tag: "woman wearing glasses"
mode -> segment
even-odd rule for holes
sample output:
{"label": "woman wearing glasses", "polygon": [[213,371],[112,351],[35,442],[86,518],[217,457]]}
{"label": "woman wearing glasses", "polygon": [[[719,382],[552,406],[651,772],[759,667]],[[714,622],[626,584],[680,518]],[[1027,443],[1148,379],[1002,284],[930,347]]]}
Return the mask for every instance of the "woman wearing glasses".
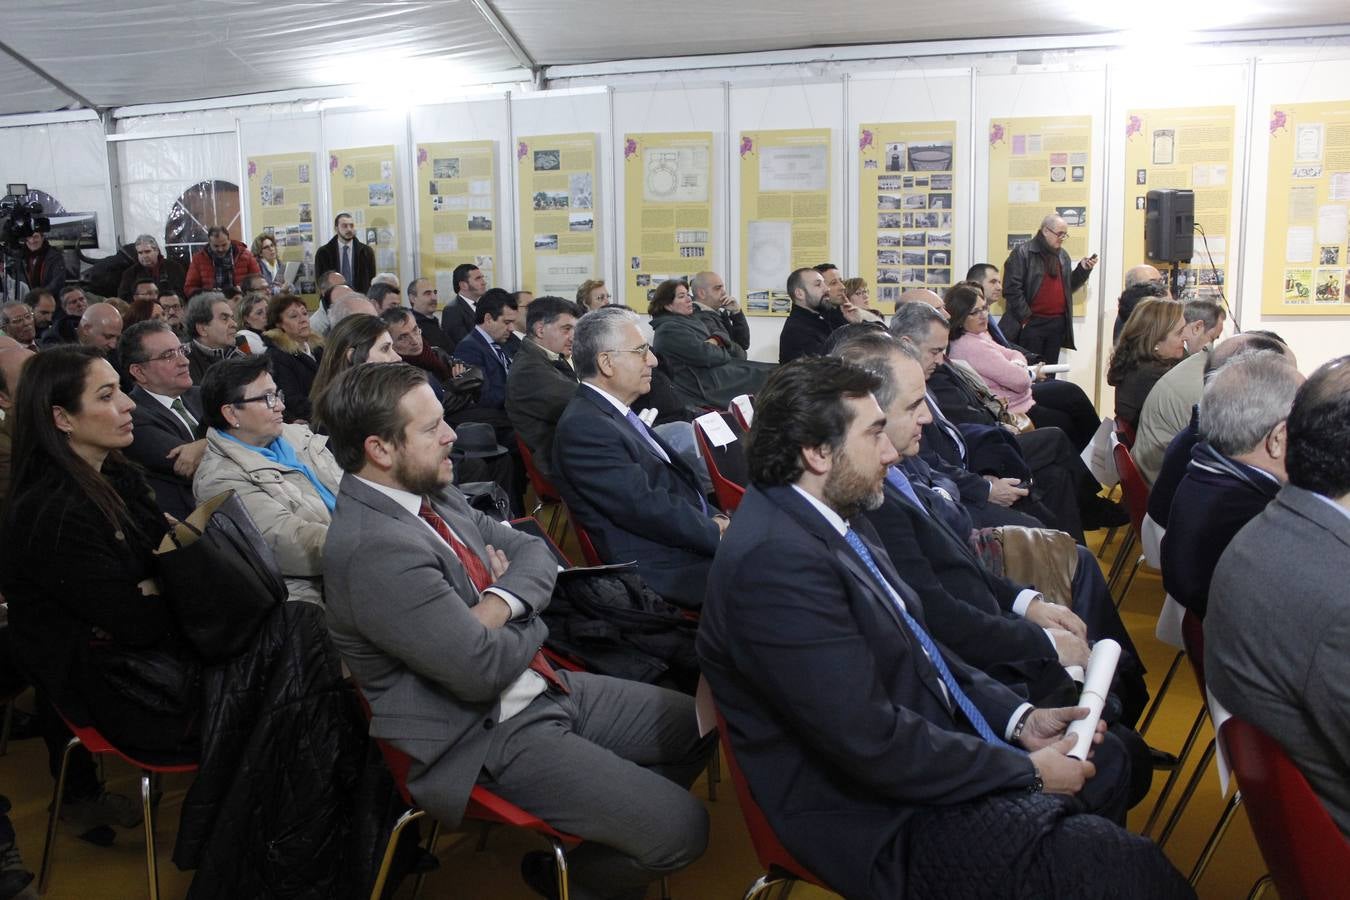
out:
{"label": "woman wearing glasses", "polygon": [[1004,402],[1011,413],[1025,413],[1036,427],[1059,427],[1069,438],[1080,453],[1091,440],[1099,422],[1092,403],[1078,386],[1071,382],[1041,380],[1039,364],[1029,371],[1026,357],[1017,350],[997,344],[989,332],[989,311],[981,286],[974,282],[961,282],[949,289],[944,296],[944,306],[949,316],[949,356],[952,360],[966,363],[978,373],[994,395]]}
{"label": "woman wearing glasses", "polygon": [[1004,266],[1003,291],[1006,309],[998,324],[1008,341],[1018,344],[1048,363],[1057,363],[1061,347],[1075,349],[1072,322],[1072,294],[1085,284],[1097,260],[1095,255],[1085,258],[1075,268],[1063,245],[1069,234],[1068,227],[1061,216],[1051,214],[1044,219],[1036,235],[1013,248]]}
{"label": "woman wearing glasses", "polygon": [[201,386],[207,433],[205,454],[194,478],[194,493],[199,503],[229,489],[234,489],[274,553],[289,590],[289,599],[322,603],[321,554],[342,473],[327,448],[327,439],[312,433],[306,425],[283,423],[288,395],[277,387],[270,370],[269,356],[243,356],[221,361],[209,370]]}
{"label": "woman wearing glasses", "polygon": [[280,294],[268,303],[266,321],[267,329],[263,335],[267,348],[266,356],[272,361],[272,370],[278,385],[292,399],[284,417],[286,422],[307,422],[311,411],[309,393],[321,361],[323,352],[323,339],[312,331],[308,308],[302,297],[292,294]]}

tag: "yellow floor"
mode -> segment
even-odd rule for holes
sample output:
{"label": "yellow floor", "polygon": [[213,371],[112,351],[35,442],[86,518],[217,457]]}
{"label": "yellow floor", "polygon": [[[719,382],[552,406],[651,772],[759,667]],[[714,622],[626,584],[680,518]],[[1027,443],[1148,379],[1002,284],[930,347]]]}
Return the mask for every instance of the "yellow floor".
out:
{"label": "yellow floor", "polygon": [[[477,852],[477,831],[443,837],[438,850],[442,869],[428,878],[423,898],[527,898],[534,896],[520,883],[517,866],[522,852],[543,846],[533,835],[495,828],[485,851]],[[140,829],[119,832],[115,846],[104,850],[81,842],[67,831],[58,833],[55,863],[48,897],[57,900],[122,900],[146,896],[144,853]],[[672,879],[672,895],[678,900],[739,897],[759,873],[730,784],[722,783],[716,802],[708,802],[703,779],[694,788],[709,810],[712,824],[710,849],[698,863]],[[0,792],[10,796],[21,851],[30,869],[38,868],[51,788],[40,740],[11,743],[9,755],[0,759]],[[1253,882],[1266,871],[1241,810],[1199,886],[1200,897],[1221,900],[1245,897]],[[1123,607],[1123,617],[1149,670],[1150,687],[1157,689],[1174,652],[1152,637],[1163,590],[1156,574],[1143,571],[1136,580]],[[1217,779],[1209,773],[1165,850],[1174,863],[1187,875],[1222,808]],[[158,819],[161,895],[166,900],[184,897],[191,874],[178,872],[169,860],[187,777],[167,779]],[[1189,671],[1181,672],[1148,736],[1154,745],[1176,752],[1200,704],[1198,692]],[[108,762],[108,787],[135,797],[139,789],[137,777],[118,762]],[[1131,814],[1130,827],[1141,828],[1165,778],[1159,774],[1152,795]],[[798,887],[791,895],[797,900],[834,896],[808,887]],[[1207,725],[1194,757],[1212,735]],[[409,885],[398,896],[411,897]],[[1194,763],[1185,771],[1182,782],[1189,776]]]}

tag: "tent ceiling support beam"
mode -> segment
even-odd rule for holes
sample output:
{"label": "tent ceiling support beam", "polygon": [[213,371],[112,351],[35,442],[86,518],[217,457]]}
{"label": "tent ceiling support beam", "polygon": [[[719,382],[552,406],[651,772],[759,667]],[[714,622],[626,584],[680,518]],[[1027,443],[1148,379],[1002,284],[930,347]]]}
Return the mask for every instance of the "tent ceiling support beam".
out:
{"label": "tent ceiling support beam", "polygon": [[521,66],[528,69],[533,73],[537,73],[541,68],[520,43],[518,39],[506,23],[502,20],[489,0],[469,0],[474,8],[478,11],[506,45]]}
{"label": "tent ceiling support beam", "polygon": [[86,108],[93,110],[98,108],[97,105],[53,76],[5,43],[0,42],[0,51],[48,83],[76,101]]}

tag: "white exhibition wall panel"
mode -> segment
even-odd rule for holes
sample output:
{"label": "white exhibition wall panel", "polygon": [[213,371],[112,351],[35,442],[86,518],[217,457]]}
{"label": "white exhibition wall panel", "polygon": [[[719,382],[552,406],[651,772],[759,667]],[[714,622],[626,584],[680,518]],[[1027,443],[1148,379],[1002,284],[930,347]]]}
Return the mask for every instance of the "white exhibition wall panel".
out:
{"label": "white exhibition wall panel", "polygon": [[[644,315],[648,304],[645,296],[628,296],[628,279],[622,265],[629,257],[626,248],[628,198],[626,193],[624,144],[626,134],[711,132],[713,136],[712,174],[709,194],[712,212],[713,241],[708,249],[710,256],[699,265],[691,265],[690,270],[705,269],[717,272],[727,278],[729,237],[736,229],[727,200],[728,166],[726,124],[726,88],[720,84],[685,85],[682,75],[666,75],[652,85],[617,87],[613,94],[614,121],[610,152],[617,168],[606,182],[615,198],[616,215],[610,224],[617,239],[617,278],[608,285],[614,301],[625,303]],[[735,293],[728,280],[728,290]]]}
{"label": "white exhibition wall panel", "polygon": [[[742,200],[738,142],[741,131],[772,130],[831,129],[829,188],[831,225],[829,260],[843,266],[845,194],[842,155],[852,145],[845,140],[844,87],[840,79],[810,82],[798,77],[784,77],[768,83],[733,86],[730,92],[730,132],[725,151],[732,227],[726,241],[727,271],[722,273],[730,291],[740,283],[740,227]],[[751,342],[749,357],[754,360],[776,362],[783,317],[750,316]],[[782,272],[784,286],[791,271]]]}
{"label": "white exhibition wall panel", "polygon": [[[412,148],[424,143],[444,142],[492,141],[496,143],[494,165],[497,181],[496,202],[496,253],[495,282],[488,287],[500,286],[515,289],[517,242],[515,225],[516,213],[511,185],[510,98],[508,93],[488,97],[412,108],[411,113]],[[421,206],[431,201],[418,190],[419,181],[409,181],[416,200],[407,210],[413,221],[413,235],[421,242]],[[407,273],[403,283],[425,274],[422,268],[430,263],[419,259],[415,268]],[[440,291],[441,304],[448,301],[452,292]]]}
{"label": "white exhibition wall panel", "polygon": [[[287,105],[271,107],[262,107],[242,113],[238,121],[239,144],[241,152],[241,166],[245,166],[251,157],[279,154],[310,153],[315,155],[315,163],[319,162],[318,149],[322,144],[321,116],[317,109]],[[251,221],[252,211],[246,200],[243,210],[245,225],[245,243],[252,244],[252,240],[261,230],[258,223]],[[332,221],[326,207],[320,204],[313,214],[316,227],[323,231],[322,223]],[[247,181],[247,171],[238,176]],[[326,171],[319,165],[318,172]]]}
{"label": "white exhibition wall panel", "polygon": [[162,245],[181,243],[185,252],[205,241],[205,229],[215,224],[230,226],[238,223],[241,194],[237,193],[240,171],[237,139],[231,119],[230,132],[116,141],[123,221],[123,241],[129,242],[141,233],[157,236]]}
{"label": "white exhibition wall panel", "polygon": [[981,251],[973,244],[974,228],[973,205],[974,193],[971,189],[972,130],[970,116],[971,70],[967,68],[926,70],[917,68],[887,73],[851,75],[847,83],[847,120],[845,132],[847,211],[843,231],[846,247],[841,263],[845,277],[862,276],[872,284],[872,298],[877,298],[875,259],[868,257],[873,248],[860,246],[859,223],[860,205],[876,201],[860,197],[859,128],[864,123],[956,122],[956,144],[952,179],[957,191],[956,205],[957,225],[951,265],[953,277],[959,281]]}
{"label": "white exhibition wall panel", "polygon": [[1330,317],[1270,315],[1262,314],[1262,291],[1264,268],[1271,107],[1280,104],[1350,100],[1350,60],[1318,60],[1291,62],[1263,62],[1257,59],[1251,118],[1251,134],[1245,230],[1245,259],[1237,314],[1244,330],[1263,329],[1275,331],[1288,342],[1297,355],[1300,370],[1306,374],[1327,361],[1350,352],[1350,318],[1335,316]]}
{"label": "white exhibition wall panel", "polygon": [[[1101,360],[1097,368],[1101,401],[1098,407],[1108,414],[1113,408],[1113,390],[1105,382],[1105,369],[1109,360],[1111,336],[1116,313],[1116,303],[1126,269],[1147,262],[1143,246],[1125,246],[1124,212],[1136,192],[1127,192],[1125,180],[1127,128],[1129,110],[1232,106],[1234,111],[1233,162],[1228,178],[1231,192],[1230,227],[1225,248],[1232,272],[1241,272],[1245,260],[1240,256],[1238,243],[1244,217],[1242,179],[1245,163],[1249,66],[1238,63],[1159,67],[1156,62],[1141,58],[1130,63],[1111,66],[1108,71],[1111,95],[1107,132],[1107,148],[1111,168],[1107,173],[1104,247],[1113,248],[1111,254],[1103,254],[1099,270],[1103,302],[1101,319],[1086,323],[1092,340],[1101,340]],[[1239,279],[1235,276],[1225,290],[1229,305],[1236,310],[1240,302]],[[1196,264],[1201,264],[1202,243],[1198,235],[1195,240]]]}
{"label": "white exhibition wall panel", "polygon": [[[504,162],[502,175],[511,185],[511,220],[515,225],[513,237],[519,249],[521,223],[519,219],[520,188],[516,147],[523,136],[562,135],[595,133],[594,209],[601,219],[594,225],[596,258],[593,262],[595,276],[612,286],[617,282],[618,233],[615,228],[617,206],[616,201],[611,92],[606,88],[576,88],[542,93],[511,93],[510,150]],[[533,254],[526,258],[516,249],[514,281],[499,285],[510,290],[538,290],[538,273],[534,271]],[[499,281],[509,282],[504,269]]]}
{"label": "white exhibition wall panel", "polygon": [[108,188],[108,169],[106,143],[102,124],[96,120],[89,121],[7,128],[0,128],[0,179],[4,184],[25,183],[32,190],[44,192],[59,202],[61,208],[70,213],[95,213],[99,249],[87,252],[91,256],[103,256],[116,251],[111,194]]}
{"label": "white exhibition wall panel", "polygon": [[[319,150],[319,208],[325,211],[321,218],[316,215],[314,236],[316,247],[320,247],[334,236],[333,219],[340,205],[331,195],[329,172],[332,152],[348,149],[392,145],[396,151],[390,173],[395,179],[397,191],[393,198],[397,211],[397,257],[400,275],[404,284],[413,270],[416,250],[414,223],[416,216],[412,208],[413,176],[408,138],[409,125],[407,110],[400,108],[377,110],[325,110],[321,117],[322,146]],[[377,264],[377,270],[383,270],[383,265]]]}
{"label": "white exhibition wall panel", "polygon": [[[977,67],[973,132],[976,136],[973,181],[975,199],[973,248],[988,247],[989,195],[989,123],[992,118],[1063,116],[1091,116],[1093,121],[1089,171],[1091,205],[1088,244],[1103,262],[1110,259],[1112,247],[1105,240],[1104,176],[1112,162],[1106,159],[1104,139],[1106,103],[1106,70],[1096,67],[1055,66],[1018,71],[982,74]],[[1093,382],[1099,363],[1096,322],[1103,308],[1104,280],[1095,272],[1085,288],[1085,318],[1075,319],[1074,334],[1077,351],[1067,352],[1064,358],[1072,367],[1068,377],[1093,396]],[[987,260],[1001,267],[1005,259]]]}

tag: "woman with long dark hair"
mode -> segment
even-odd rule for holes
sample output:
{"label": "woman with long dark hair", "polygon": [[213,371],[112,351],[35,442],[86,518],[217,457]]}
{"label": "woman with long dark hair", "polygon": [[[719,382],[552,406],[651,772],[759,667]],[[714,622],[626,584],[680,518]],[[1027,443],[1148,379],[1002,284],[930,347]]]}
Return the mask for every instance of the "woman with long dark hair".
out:
{"label": "woman with long dark hair", "polygon": [[181,639],[157,582],[154,552],[169,526],[140,470],[119,452],[131,443],[133,402],[120,388],[117,373],[98,352],[86,347],[62,347],[43,352],[27,363],[16,398],[12,490],[3,521],[4,558],[0,563],[0,586],[10,606],[11,639],[21,663],[63,715],[77,723],[92,723],[119,748],[180,754],[194,751],[198,697],[193,656]]}
{"label": "woman with long dark hair", "polygon": [[394,348],[388,323],[380,317],[359,313],[347,316],[329,331],[325,345],[325,352],[310,390],[310,398],[313,415],[310,422],[316,431],[324,431],[317,417],[318,397],[343,371],[365,362],[384,363],[403,362],[402,358]]}

